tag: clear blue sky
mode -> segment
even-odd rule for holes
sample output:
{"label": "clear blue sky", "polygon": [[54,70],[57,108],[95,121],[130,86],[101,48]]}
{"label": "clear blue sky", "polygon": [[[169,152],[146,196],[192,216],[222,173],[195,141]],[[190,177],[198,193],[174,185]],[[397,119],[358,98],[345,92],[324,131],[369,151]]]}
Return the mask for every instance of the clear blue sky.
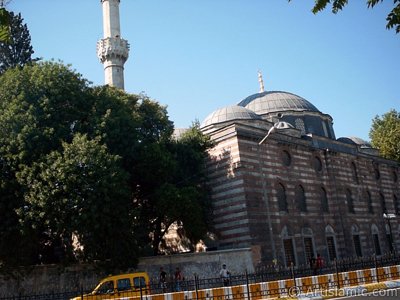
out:
{"label": "clear blue sky", "polygon": [[[400,34],[396,35],[394,30],[386,30],[386,16],[392,7],[392,1],[386,1],[372,9],[367,9],[365,0],[353,1],[335,16],[329,9],[317,15],[311,14],[312,0],[257,0],[248,1],[242,0],[121,0],[120,8],[122,37],[128,40],[131,45],[130,57],[125,65],[125,90],[131,93],[143,93],[167,106],[170,118],[177,127],[187,127],[195,120],[203,121],[208,114],[221,107],[234,104],[258,91],[257,71],[262,70],[266,90],[281,90],[294,93],[310,101],[321,111],[333,117],[336,136],[357,136],[367,140],[373,117],[393,109],[400,110]],[[104,84],[103,69],[96,55],[96,41],[102,37],[102,8],[99,0],[14,0],[7,6],[10,10],[21,13],[29,28],[36,56],[46,60],[55,59],[70,65],[95,85]]]}

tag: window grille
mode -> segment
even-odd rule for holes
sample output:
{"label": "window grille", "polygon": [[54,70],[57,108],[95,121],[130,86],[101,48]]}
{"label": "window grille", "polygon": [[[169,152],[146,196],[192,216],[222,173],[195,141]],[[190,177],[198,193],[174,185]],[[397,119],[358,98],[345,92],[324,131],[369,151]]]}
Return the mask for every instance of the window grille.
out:
{"label": "window grille", "polygon": [[377,255],[381,255],[381,249],[380,245],[379,238],[378,234],[373,234],[373,238],[375,253]]}
{"label": "window grille", "polygon": [[326,238],[328,250],[329,259],[332,261],[337,258],[336,250],[335,245],[334,237],[332,236],[330,236]]}
{"label": "window grille", "polygon": [[357,257],[362,257],[362,251],[361,247],[360,236],[358,235],[353,235],[353,240],[355,252]]}
{"label": "window grille", "polygon": [[292,262],[294,266],[295,265],[296,265],[295,255],[294,252],[293,241],[290,237],[290,239],[285,239],[283,240],[284,246],[285,258],[287,266],[290,266]]}

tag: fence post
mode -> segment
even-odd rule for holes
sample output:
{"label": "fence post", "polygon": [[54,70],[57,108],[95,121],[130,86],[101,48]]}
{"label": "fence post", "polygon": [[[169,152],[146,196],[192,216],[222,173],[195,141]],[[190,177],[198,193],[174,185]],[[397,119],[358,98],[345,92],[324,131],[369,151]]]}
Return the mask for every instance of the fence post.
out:
{"label": "fence post", "polygon": [[196,298],[196,300],[200,299],[199,298],[198,291],[198,278],[196,274],[194,274],[195,284]]}
{"label": "fence post", "polygon": [[294,271],[294,265],[292,261],[291,264],[291,269],[292,277],[294,285],[294,287],[298,286],[296,285],[296,281]]}
{"label": "fence post", "polygon": [[341,286],[340,284],[340,280],[339,276],[338,267],[337,259],[335,257],[334,262],[335,266],[335,270],[337,281],[337,286],[339,290]]}
{"label": "fence post", "polygon": [[143,300],[142,287],[142,282],[140,277],[139,280],[140,278],[139,282],[140,294],[140,299]]}
{"label": "fence post", "polygon": [[376,279],[377,283],[379,283],[379,276],[378,271],[377,260],[375,252],[374,254],[374,263],[375,267]]}
{"label": "fence post", "polygon": [[245,271],[246,278],[247,294],[247,299],[250,300],[251,300],[250,296],[249,281],[247,269]]}
{"label": "fence post", "polygon": [[82,286],[81,284],[80,289],[81,300],[83,300],[83,284]]}

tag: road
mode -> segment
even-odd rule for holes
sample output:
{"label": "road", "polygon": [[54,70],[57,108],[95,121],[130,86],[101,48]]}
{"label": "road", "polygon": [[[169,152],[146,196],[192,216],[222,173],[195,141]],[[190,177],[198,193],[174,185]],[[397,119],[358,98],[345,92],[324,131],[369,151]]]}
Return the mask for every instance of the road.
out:
{"label": "road", "polygon": [[378,300],[384,299],[395,300],[400,299],[400,288],[396,289],[380,290],[370,293],[367,293],[362,295],[334,298],[335,299],[340,299],[369,300],[374,300],[374,299]]}

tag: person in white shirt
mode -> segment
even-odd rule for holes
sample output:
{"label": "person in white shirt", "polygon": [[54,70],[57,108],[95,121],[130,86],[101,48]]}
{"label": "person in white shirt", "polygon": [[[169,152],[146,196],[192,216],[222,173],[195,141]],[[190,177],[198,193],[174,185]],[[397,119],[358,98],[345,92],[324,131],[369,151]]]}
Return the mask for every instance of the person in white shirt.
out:
{"label": "person in white shirt", "polygon": [[224,286],[228,286],[229,285],[230,277],[230,272],[227,270],[226,265],[227,264],[223,264],[219,274],[221,279],[222,279],[223,283]]}

